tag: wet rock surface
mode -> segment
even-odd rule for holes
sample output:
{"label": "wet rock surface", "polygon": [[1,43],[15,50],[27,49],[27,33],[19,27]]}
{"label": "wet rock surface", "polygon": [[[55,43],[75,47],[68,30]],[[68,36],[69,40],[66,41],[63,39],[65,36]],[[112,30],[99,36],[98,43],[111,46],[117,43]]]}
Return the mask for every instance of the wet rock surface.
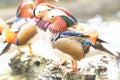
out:
{"label": "wet rock surface", "polygon": [[11,62],[9,64],[13,72],[11,72],[15,75],[22,75],[29,78],[27,79],[30,80],[36,79],[39,80],[43,80],[48,78],[49,80],[50,78],[53,79],[57,80],[61,79],[62,75],[61,73],[61,69],[55,66],[53,61],[48,59],[46,59],[42,57],[27,55],[23,54],[19,54],[17,55],[11,59]]}
{"label": "wet rock surface", "polygon": [[[85,68],[88,70],[86,71],[85,71],[80,68],[79,69],[77,72],[73,72],[66,74],[68,75],[63,76],[64,74],[64,69],[67,69],[65,68],[69,69],[71,67],[69,66],[70,64],[71,63],[67,62],[65,64],[58,67],[59,66],[56,66],[53,60],[42,58],[44,57],[37,56],[33,56],[23,53],[19,53],[21,54],[18,54],[11,59],[9,65],[11,67],[12,71],[12,76],[13,74],[15,76],[20,75],[26,78],[26,80],[95,80],[98,75],[97,73],[101,73],[101,72],[104,73],[105,71],[102,72],[102,68],[99,69],[99,72],[97,72],[98,70],[96,72],[94,71],[99,68],[95,68],[98,67],[97,65],[91,73],[90,68],[91,70],[93,65],[89,65],[87,66],[89,67],[84,67],[85,70]],[[102,74],[98,74],[100,75]]]}
{"label": "wet rock surface", "polygon": [[52,60],[48,60],[44,58],[30,55],[26,55],[23,53],[21,54],[19,54],[12,58],[10,63],[9,64],[13,72],[13,74],[22,75],[28,77],[28,79],[32,80],[37,77],[38,77],[38,75],[42,73],[44,68],[46,68],[46,64],[48,66],[50,63],[51,65],[53,61]]}

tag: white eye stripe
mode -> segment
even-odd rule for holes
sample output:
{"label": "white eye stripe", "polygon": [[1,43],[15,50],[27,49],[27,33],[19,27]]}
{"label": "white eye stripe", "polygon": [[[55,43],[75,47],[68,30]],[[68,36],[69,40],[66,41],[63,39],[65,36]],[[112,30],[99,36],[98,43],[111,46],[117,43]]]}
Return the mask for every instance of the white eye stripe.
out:
{"label": "white eye stripe", "polygon": [[66,13],[59,9],[51,9],[53,10],[49,11],[48,16],[48,18],[51,18],[57,16],[65,16],[69,18],[73,23],[77,23],[76,22],[73,18],[72,20],[72,17],[68,16]]}
{"label": "white eye stripe", "polygon": [[48,17],[57,16],[63,15],[67,16],[67,14],[62,11],[58,9],[53,9],[48,13]]}
{"label": "white eye stripe", "polygon": [[50,7],[46,6],[37,6],[35,12],[36,14],[42,12],[42,11],[52,9]]}
{"label": "white eye stripe", "polygon": [[62,15],[70,17],[66,14],[66,13],[58,9],[51,9],[53,10],[49,11],[48,16],[48,18],[51,18],[57,16],[62,16]]}

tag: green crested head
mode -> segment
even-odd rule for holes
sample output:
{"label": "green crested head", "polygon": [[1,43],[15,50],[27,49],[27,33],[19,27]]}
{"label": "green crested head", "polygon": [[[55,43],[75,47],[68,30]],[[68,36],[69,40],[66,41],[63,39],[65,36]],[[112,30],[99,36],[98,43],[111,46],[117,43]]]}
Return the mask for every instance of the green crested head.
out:
{"label": "green crested head", "polygon": [[67,24],[67,27],[73,26],[73,25],[77,24],[77,20],[73,18],[66,16],[62,15],[61,17],[64,19]]}

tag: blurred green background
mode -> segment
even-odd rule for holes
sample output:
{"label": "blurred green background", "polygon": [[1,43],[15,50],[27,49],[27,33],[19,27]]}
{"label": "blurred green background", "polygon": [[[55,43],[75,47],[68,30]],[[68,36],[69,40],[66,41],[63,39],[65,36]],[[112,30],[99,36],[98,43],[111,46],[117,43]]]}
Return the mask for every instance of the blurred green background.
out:
{"label": "blurred green background", "polygon": [[[85,22],[89,19],[94,17],[94,16],[98,15],[102,16],[103,20],[107,21],[116,20],[120,20],[120,0],[59,0],[59,2],[57,3],[52,3],[50,4],[55,4],[53,5],[64,7],[71,11],[72,14],[81,22]],[[15,13],[18,5],[21,0],[0,0],[0,17],[5,18],[3,19],[7,19],[13,16],[15,16]]]}
{"label": "blurred green background", "polygon": [[10,6],[15,5],[22,0],[0,0],[0,6]]}

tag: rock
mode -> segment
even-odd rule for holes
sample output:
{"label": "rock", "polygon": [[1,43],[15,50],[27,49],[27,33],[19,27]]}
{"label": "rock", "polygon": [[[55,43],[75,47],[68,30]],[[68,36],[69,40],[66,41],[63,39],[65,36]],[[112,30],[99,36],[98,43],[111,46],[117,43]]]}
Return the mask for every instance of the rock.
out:
{"label": "rock", "polygon": [[38,76],[38,74],[40,74],[45,67],[47,65],[53,62],[51,61],[53,60],[48,60],[41,57],[33,56],[26,54],[23,53],[19,54],[12,58],[10,63],[9,64],[13,72],[13,74],[18,75],[20,75],[28,77],[28,79],[32,80]]}
{"label": "rock", "polygon": [[83,73],[79,71],[75,72],[69,73],[65,76],[63,78],[64,72],[64,70],[62,69],[71,68],[66,66],[70,64],[71,63],[67,63],[61,66],[62,67],[55,66],[55,64],[53,60],[42,58],[44,57],[38,56],[33,56],[26,54],[22,53],[20,54],[19,54],[12,58],[10,63],[9,64],[12,70],[12,74],[15,75],[20,75],[25,77],[29,80],[71,80],[75,79],[76,80],[88,80],[89,77],[89,80],[95,80],[96,75],[94,74],[89,73],[91,74],[89,74]]}

